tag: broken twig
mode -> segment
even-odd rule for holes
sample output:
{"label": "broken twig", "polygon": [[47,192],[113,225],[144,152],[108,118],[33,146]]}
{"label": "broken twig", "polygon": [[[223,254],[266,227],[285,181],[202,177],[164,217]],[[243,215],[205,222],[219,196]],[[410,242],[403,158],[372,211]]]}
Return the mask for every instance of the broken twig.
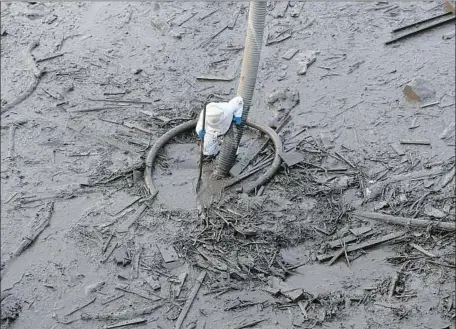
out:
{"label": "broken twig", "polygon": [[193,302],[203,282],[206,275],[206,271],[204,271],[200,273],[200,274],[197,278],[196,283],[191,292],[177,320],[175,328],[180,329]]}
{"label": "broken twig", "polygon": [[382,214],[370,212],[364,212],[358,211],[353,213],[353,216],[359,219],[368,219],[381,221],[392,224],[398,225],[418,227],[424,227],[433,226],[434,228],[446,231],[456,231],[456,223],[452,222],[439,222],[431,220],[419,219],[400,217]]}

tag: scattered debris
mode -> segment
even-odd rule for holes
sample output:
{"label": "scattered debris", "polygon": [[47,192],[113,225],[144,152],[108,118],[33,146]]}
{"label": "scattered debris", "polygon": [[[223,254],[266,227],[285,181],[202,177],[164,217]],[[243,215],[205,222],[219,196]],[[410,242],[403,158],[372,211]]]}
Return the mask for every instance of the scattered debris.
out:
{"label": "scattered debris", "polygon": [[350,235],[352,236],[348,236],[335,240],[327,242],[329,247],[335,249],[333,248],[341,247],[345,244],[347,244],[356,241],[358,238],[356,236]]}
{"label": "scattered debris", "polygon": [[297,54],[299,50],[295,48],[293,48],[289,49],[286,53],[285,52],[282,56],[283,59],[290,60]]}
{"label": "scattered debris", "polygon": [[366,201],[373,200],[381,194],[385,187],[392,183],[410,180],[422,180],[430,178],[442,174],[442,171],[439,169],[434,169],[430,170],[425,170],[403,174],[393,176],[383,181],[378,181],[373,184],[365,189],[365,197]]}
{"label": "scattered debris", "polygon": [[425,250],[425,249],[418,245],[414,243],[410,243],[410,246],[419,251],[427,256],[432,258],[436,258],[437,256],[430,252]]}
{"label": "scattered debris", "polygon": [[85,313],[82,314],[81,317],[82,320],[98,320],[102,321],[121,320],[129,320],[134,319],[138,317],[153,313],[157,309],[164,305],[160,303],[140,309],[127,310],[119,312],[113,312],[93,314]]}
{"label": "scattered debris", "polygon": [[129,289],[127,285],[123,285],[117,284],[119,285],[116,285],[115,289],[118,290],[128,293],[133,294],[147,300],[154,301],[154,302],[162,299],[161,297],[157,295],[150,292],[146,296],[144,293],[136,291],[136,290]]}
{"label": "scattered debris", "polygon": [[[393,34],[407,29],[412,28],[414,29],[409,32],[407,32],[400,35],[389,40],[384,44],[388,45],[394,43],[398,41],[412,36],[420,33],[451,22],[456,18],[450,11],[446,13],[442,14],[420,21],[393,30]],[[434,23],[429,23],[434,20],[438,20]]]}
{"label": "scattered debris", "polygon": [[276,44],[284,41],[292,37],[292,33],[290,29],[287,29],[279,33],[273,38],[272,39],[270,35],[268,35],[266,45],[267,46],[274,44]]}
{"label": "scattered debris", "polygon": [[334,252],[334,254],[327,264],[329,266],[331,266],[336,260],[337,262],[337,260],[340,256],[346,252],[346,251],[345,247],[340,248],[335,254]]}
{"label": "scattered debris", "polygon": [[95,302],[96,298],[95,296],[88,301],[77,306],[71,311],[65,314],[64,316],[69,316],[75,313],[80,310],[81,310],[91,304]]}
{"label": "scattered debris", "polygon": [[148,204],[143,204],[131,215],[129,219],[119,224],[117,228],[116,227],[116,232],[120,233],[125,232],[127,232],[132,225],[139,219],[149,206]]}
{"label": "scattered debris", "polygon": [[180,329],[195,298],[204,280],[206,275],[206,271],[204,271],[200,273],[196,280],[196,283],[192,289],[183,308],[182,309],[180,314],[179,317],[176,322],[175,329]]}
{"label": "scattered debris", "polygon": [[350,229],[350,232],[356,236],[360,236],[366,233],[371,231],[372,229],[372,227],[370,226],[363,226],[365,227],[354,228]]}
{"label": "scattered debris", "polygon": [[259,320],[247,321],[245,320],[241,322],[238,326],[234,327],[234,329],[240,329],[249,328],[255,326],[260,323],[265,321],[268,319],[261,319]]}
{"label": "scattered debris", "polygon": [[[405,232],[400,232],[396,233],[392,233],[382,237],[368,241],[364,243],[352,245],[347,247],[346,250],[347,253],[359,250],[368,248],[396,239],[405,235]],[[336,259],[341,256],[344,252],[344,248],[340,248],[342,249],[340,250],[335,253],[322,255],[318,255],[317,258],[320,262],[323,261],[336,257]]]}
{"label": "scattered debris", "polygon": [[391,148],[400,156],[405,155],[405,152],[401,149],[399,145],[392,143],[394,144],[390,144]]}

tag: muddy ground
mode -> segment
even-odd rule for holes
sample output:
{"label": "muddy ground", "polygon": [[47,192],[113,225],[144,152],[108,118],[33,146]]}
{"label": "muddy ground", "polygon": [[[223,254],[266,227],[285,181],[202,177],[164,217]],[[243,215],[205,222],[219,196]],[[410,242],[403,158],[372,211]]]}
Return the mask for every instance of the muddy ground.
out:
{"label": "muddy ground", "polygon": [[[174,328],[203,270],[206,274],[181,328],[455,328],[455,230],[440,230],[436,223],[455,221],[454,194],[455,51],[454,22],[387,46],[392,29],[445,12],[442,2],[270,2],[260,68],[250,117],[262,123],[291,118],[280,133],[286,149],[297,151],[302,158],[293,166],[283,165],[278,174],[256,195],[239,194],[232,190],[217,196],[210,208],[199,207],[193,192],[197,174],[198,145],[194,133],[178,137],[160,156],[153,178],[160,191],[152,201],[142,179],[144,157],[156,139],[173,126],[196,116],[207,100],[226,101],[235,96],[247,23],[248,3],[106,2],[62,3],[1,3],[1,192],[2,328],[109,328],[123,321],[137,321],[131,328]],[[422,227],[394,225],[367,218],[372,213],[433,221]],[[247,130],[240,151],[240,159],[254,152],[262,136]],[[403,90],[419,77],[421,100]],[[316,58],[302,75],[303,61],[312,56]],[[273,102],[274,92],[284,90],[285,99]],[[11,106],[27,89],[32,92],[17,105]],[[255,162],[267,158],[273,152],[268,148]],[[387,236],[389,240],[372,247],[371,242]],[[224,81],[206,81],[208,75]],[[340,256],[331,262],[334,251]]]}

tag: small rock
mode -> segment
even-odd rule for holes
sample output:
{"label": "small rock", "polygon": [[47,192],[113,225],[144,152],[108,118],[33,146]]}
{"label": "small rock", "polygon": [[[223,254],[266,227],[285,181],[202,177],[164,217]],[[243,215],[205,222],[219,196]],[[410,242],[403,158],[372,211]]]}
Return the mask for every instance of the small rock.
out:
{"label": "small rock", "polygon": [[442,211],[428,204],[424,208],[424,214],[431,217],[437,218],[441,218],[445,217],[445,213]]}
{"label": "small rock", "polygon": [[308,67],[314,63],[316,61],[317,55],[320,52],[314,51],[308,51],[300,53],[297,59],[299,67],[298,66],[297,74],[300,75],[305,75],[307,71]]}
{"label": "small rock", "polygon": [[451,38],[455,37],[455,31],[448,33],[443,35],[442,38],[442,39],[446,40],[453,39]]}
{"label": "small rock", "polygon": [[141,73],[143,70],[139,68],[134,69],[132,70],[132,74],[136,75],[137,74]]}
{"label": "small rock", "polygon": [[105,282],[104,281],[100,281],[89,285],[85,287],[85,294],[87,295],[93,292],[100,290],[105,284]]}
{"label": "small rock", "polygon": [[403,92],[408,101],[429,102],[435,100],[436,93],[434,89],[430,83],[426,80],[422,78],[416,77],[410,82],[405,86]]}
{"label": "small rock", "polygon": [[115,261],[117,265],[127,266],[131,261],[130,256],[129,258],[127,250],[125,246],[121,246],[115,250],[113,254],[113,258]]}

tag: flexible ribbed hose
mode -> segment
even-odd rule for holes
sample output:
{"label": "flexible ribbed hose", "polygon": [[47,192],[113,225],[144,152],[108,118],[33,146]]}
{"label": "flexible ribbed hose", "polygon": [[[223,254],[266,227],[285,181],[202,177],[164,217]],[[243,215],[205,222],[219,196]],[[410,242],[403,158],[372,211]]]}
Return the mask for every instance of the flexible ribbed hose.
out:
{"label": "flexible ribbed hose", "polygon": [[[250,1],[247,31],[239,86],[238,87],[237,95],[242,97],[244,102],[242,121],[246,123],[254,91],[257,75],[262,46],[266,12],[267,1]],[[220,153],[217,157],[214,175],[217,177],[224,177],[228,175],[229,171],[235,163],[237,150],[243,133],[244,125],[238,126],[233,123],[227,133],[225,134]]]}

